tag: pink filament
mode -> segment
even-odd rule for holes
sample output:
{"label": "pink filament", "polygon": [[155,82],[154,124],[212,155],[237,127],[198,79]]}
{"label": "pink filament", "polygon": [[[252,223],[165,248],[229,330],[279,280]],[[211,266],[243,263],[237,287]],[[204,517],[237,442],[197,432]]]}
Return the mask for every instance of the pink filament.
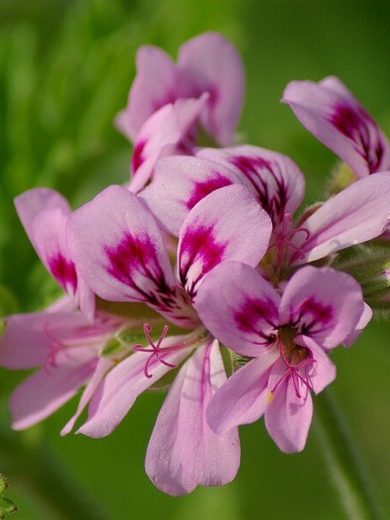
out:
{"label": "pink filament", "polygon": [[149,372],[149,367],[154,357],[161,363],[167,367],[172,368],[176,368],[176,365],[167,361],[163,359],[162,355],[166,352],[170,352],[177,350],[177,346],[161,348],[161,344],[165,338],[167,334],[169,329],[167,325],[164,325],[162,332],[156,344],[153,340],[151,336],[151,328],[150,324],[146,323],[144,325],[144,333],[147,340],[149,344],[150,348],[146,347],[146,348],[139,344],[135,345],[132,349],[138,352],[144,352],[151,353],[146,362],[144,369],[144,373],[147,378],[151,378],[152,374]]}
{"label": "pink filament", "polygon": [[302,398],[299,388],[299,380],[311,391],[313,391],[313,386],[310,378],[307,374],[305,369],[305,376],[299,373],[299,369],[305,368],[309,365],[316,363],[316,361],[311,358],[307,358],[302,361],[296,365],[292,365],[286,356],[283,350],[283,346],[281,346],[280,351],[282,357],[286,365],[287,365],[287,369],[279,380],[275,385],[271,391],[273,394],[277,389],[281,383],[287,379],[287,377],[291,376],[297,398]]}

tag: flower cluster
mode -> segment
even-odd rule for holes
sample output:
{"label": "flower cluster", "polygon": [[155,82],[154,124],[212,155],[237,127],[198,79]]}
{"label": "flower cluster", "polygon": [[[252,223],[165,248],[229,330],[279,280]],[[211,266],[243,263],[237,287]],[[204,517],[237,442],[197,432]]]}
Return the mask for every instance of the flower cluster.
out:
{"label": "flower cluster", "polygon": [[[348,164],[350,174],[347,186],[297,215],[304,198],[305,178],[296,164],[283,154],[250,145],[237,145],[232,141],[243,103],[243,66],[233,45],[219,34],[207,33],[186,42],[180,49],[177,64],[161,49],[145,45],[137,53],[137,75],[129,93],[128,106],[117,116],[116,125],[132,142],[131,181],[122,186],[110,186],[74,212],[60,194],[45,188],[32,189],[16,198],[16,209],[35,250],[66,295],[42,312],[7,316],[0,341],[0,364],[8,369],[38,369],[16,388],[10,400],[14,430],[24,429],[46,418],[83,388],[77,411],[61,431],[65,436],[81,421],[77,431],[96,439],[110,434],[122,421],[140,394],[155,386],[169,390],[154,427],[146,455],[146,472],[155,485],[170,495],[190,493],[197,485],[216,486],[231,482],[238,470],[240,459],[239,426],[264,418],[267,431],[283,453],[303,450],[313,415],[313,398],[334,380],[337,371],[330,358],[332,348],[351,345],[372,317],[370,296],[375,280],[390,280],[389,258],[382,252],[372,260],[370,251],[385,241],[390,208],[390,146],[379,127],[339,80],[329,77],[317,84],[305,81],[289,83],[283,98],[304,126]],[[364,262],[376,266],[371,278],[359,280]],[[215,147],[199,146],[207,138]]]}

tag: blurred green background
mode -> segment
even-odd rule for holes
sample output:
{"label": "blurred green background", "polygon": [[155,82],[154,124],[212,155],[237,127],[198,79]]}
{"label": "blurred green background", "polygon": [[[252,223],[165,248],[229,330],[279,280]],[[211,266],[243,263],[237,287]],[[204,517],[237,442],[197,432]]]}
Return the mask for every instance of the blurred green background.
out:
{"label": "blurred green background", "polygon": [[[55,187],[67,195],[76,206],[110,183],[125,182],[128,177],[130,146],[113,128],[112,118],[125,104],[134,72],[134,52],[142,43],[154,43],[175,54],[180,43],[205,30],[218,30],[234,41],[242,54],[247,76],[246,104],[239,130],[242,140],[289,154],[301,167],[308,179],[307,203],[322,198],[327,176],[336,159],[300,126],[288,108],[278,103],[286,83],[293,79],[319,79],[332,73],[343,79],[390,134],[390,1],[296,0],[292,1],[218,0],[84,0],[0,0],[0,309],[3,314],[42,308],[57,292],[37,259],[15,215],[11,198],[24,190],[39,185]],[[73,518],[205,520],[278,519],[337,519],[346,517],[327,471],[315,431],[311,432],[307,448],[301,455],[281,455],[265,433],[263,422],[242,428],[242,466],[235,482],[220,489],[199,489],[188,497],[174,498],[163,495],[148,481],[143,468],[145,450],[163,395],[151,394],[142,396],[121,426],[109,438],[97,441],[73,435],[61,439],[58,433],[77,404],[73,401],[38,427],[16,435],[10,431],[7,401],[12,389],[24,375],[0,371],[0,471],[9,475],[10,487],[8,494],[20,508],[14,519],[24,520]],[[390,341],[387,324],[373,324],[352,349],[334,352],[339,376],[333,387],[353,437],[361,451],[385,518],[390,518],[390,457],[388,443],[390,436]]]}

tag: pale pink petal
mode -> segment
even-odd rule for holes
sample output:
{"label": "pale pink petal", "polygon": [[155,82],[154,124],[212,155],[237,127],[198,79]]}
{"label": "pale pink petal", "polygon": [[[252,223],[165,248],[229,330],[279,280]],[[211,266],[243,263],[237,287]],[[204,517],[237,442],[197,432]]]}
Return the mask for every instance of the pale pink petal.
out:
{"label": "pale pink petal", "polygon": [[238,353],[254,357],[261,355],[273,344],[275,331],[279,324],[279,305],[280,297],[273,287],[253,268],[242,263],[236,262],[227,262],[218,266],[210,273],[206,275],[199,289],[195,302],[196,309],[201,319],[209,331],[224,344]]}
{"label": "pale pink petal", "polygon": [[243,145],[230,148],[217,149],[213,148],[202,149],[196,154],[200,157],[204,157],[239,171],[243,180],[255,193],[262,207],[270,216],[274,224],[280,223],[286,213],[292,215],[301,204],[304,196],[305,184],[303,175],[295,163],[286,156],[272,151],[249,145]]}
{"label": "pale pink petal", "polygon": [[61,431],[62,436],[69,434],[72,430],[78,419],[86,407],[106,374],[113,366],[115,362],[114,360],[108,357],[103,357],[98,360],[97,365],[93,374],[87,385],[84,390],[78,405],[76,412],[72,417],[67,423]]}
{"label": "pale pink petal", "polygon": [[210,135],[215,137],[220,145],[226,145],[231,144],[241,111],[244,94],[244,74],[242,62],[234,46],[220,34],[209,32],[200,35],[186,42],[180,49],[178,60],[178,67],[183,85],[182,90],[187,86],[187,97],[198,96],[205,91],[210,93],[209,108],[207,113],[202,118],[202,124]]}
{"label": "pale pink petal", "polygon": [[216,435],[209,427],[206,420],[206,409],[217,389],[225,383],[226,377],[222,359],[218,347],[218,343],[215,341],[199,347],[181,369],[172,386],[157,419],[148,447],[145,464],[147,474],[154,484],[164,492],[175,496],[190,493],[197,485],[210,486],[221,486],[233,480],[239,467],[240,455],[238,432],[234,429],[224,436]]}
{"label": "pale pink petal", "polygon": [[177,99],[176,90],[177,91],[175,66],[171,58],[162,50],[149,44],[138,48],[136,60],[137,74],[129,94],[128,105],[117,117],[116,124],[119,130],[131,140],[135,140],[144,123],[153,113],[166,104],[171,103]]}
{"label": "pale pink petal", "polygon": [[75,304],[74,299],[67,294],[64,294],[56,300],[52,302],[49,306],[45,308],[45,312],[50,313],[65,312],[78,310]]}
{"label": "pale pink petal", "polygon": [[268,381],[268,373],[269,369],[279,356],[279,350],[267,351],[248,363],[232,375],[222,387],[218,390],[208,406],[207,413],[207,421],[212,430],[221,435],[242,424],[249,424],[254,422],[260,418],[264,413],[265,409],[269,402]]}
{"label": "pale pink petal", "polygon": [[121,186],[111,186],[98,195],[93,200],[74,212],[69,221],[70,240],[72,244],[72,250],[81,273],[90,287],[101,297],[110,301],[141,301],[154,304],[158,294],[169,293],[171,288],[175,283],[169,260],[158,225],[141,200]]}
{"label": "pale pink petal", "polygon": [[364,309],[363,295],[360,285],[349,275],[328,267],[320,268],[315,268],[311,266],[306,266],[297,271],[289,281],[286,286],[283,293],[280,306],[280,318],[281,324],[289,324],[301,333],[311,338],[324,348],[333,348],[339,345],[355,330]]}
{"label": "pale pink petal", "polygon": [[37,313],[15,314],[4,319],[5,327],[5,331],[0,338],[0,365],[9,369],[14,370],[33,368],[43,365],[50,351],[50,339],[44,331],[44,325],[50,321],[50,315],[43,313]]}
{"label": "pale pink petal", "polygon": [[76,268],[69,249],[66,237],[66,226],[69,216],[60,209],[55,208],[42,211],[35,218],[32,227],[35,245],[38,254],[46,267],[62,288],[70,294],[75,296],[78,286],[78,280]]}
{"label": "pale pink petal", "polygon": [[314,392],[318,394],[331,383],[333,382],[336,376],[336,368],[325,351],[314,341],[309,337],[301,335],[296,337],[293,341],[299,345],[308,348],[310,351],[314,362],[310,371],[309,370],[310,381]]}
{"label": "pale pink petal", "polygon": [[[150,359],[148,367],[148,378],[145,372],[147,362],[151,355],[147,352],[135,352],[111,370],[97,388],[90,402],[87,421],[81,427],[78,432],[93,438],[100,438],[109,435],[120,423],[132,407],[137,397],[167,373],[171,368],[159,362],[156,356]],[[160,355],[168,363],[177,365],[191,352],[191,346],[177,350]],[[182,344],[189,339],[185,336],[169,337],[163,342],[163,349]]]}
{"label": "pale pink petal", "polygon": [[218,189],[200,201],[190,212],[183,224],[180,234],[178,250],[178,278],[191,296],[195,296],[197,287],[203,276],[221,262],[229,260],[237,260],[255,267],[260,261],[267,249],[272,228],[271,220],[266,213],[258,204],[246,187],[235,185]]}
{"label": "pale pink petal", "polygon": [[94,350],[86,348],[78,348],[71,354],[66,354],[74,359],[66,359],[66,364],[62,364],[60,358],[57,366],[50,367],[46,370],[42,369],[25,380],[16,388],[11,397],[12,427],[16,430],[21,430],[29,427],[41,421],[53,413],[74,396],[80,387],[85,384],[94,371],[96,361]]}
{"label": "pale pink petal", "polygon": [[206,93],[198,99],[179,99],[175,103],[166,105],[152,115],[144,124],[134,145],[131,167],[133,174],[130,184],[130,190],[135,193],[141,190],[152,177],[155,164],[158,158],[168,155],[175,155],[192,154],[195,146],[196,126],[200,115],[206,106],[208,95]]}
{"label": "pale pink petal", "polygon": [[68,242],[66,232],[66,227],[71,210],[66,199],[52,189],[37,188],[26,192],[15,199],[15,204],[18,214],[37,253],[46,268],[63,289],[73,296],[83,312],[92,321],[94,316],[95,308],[95,296],[84,281],[79,277]]}
{"label": "pale pink petal", "polygon": [[25,192],[14,199],[16,210],[29,238],[34,245],[34,234],[32,230],[32,225],[36,216],[43,211],[51,209],[59,209],[65,214],[71,214],[71,209],[66,199],[56,191],[48,188],[35,188]]}
{"label": "pale pink petal", "polygon": [[178,236],[182,225],[190,210],[202,199],[217,189],[233,184],[240,184],[240,178],[230,169],[213,161],[189,156],[176,156],[159,159],[156,164],[153,181],[141,194],[151,210],[156,216],[162,225],[173,235]]}
{"label": "pale pink petal", "polygon": [[330,77],[318,83],[307,81],[294,81],[288,84],[283,95],[283,101],[290,105],[300,122],[322,142],[348,164],[359,177],[390,168],[390,149],[389,142],[373,119],[341,82],[336,78]]}
{"label": "pale pink petal", "polygon": [[[278,387],[274,394],[273,400],[270,403],[265,412],[265,424],[268,432],[280,450],[286,453],[300,452],[304,449],[312,419],[313,409],[312,399],[309,391],[304,398],[298,398],[291,378],[287,378]],[[275,364],[275,371],[279,368]],[[277,377],[281,375],[278,372]]]}
{"label": "pale pink petal", "polygon": [[357,339],[366,327],[371,320],[373,316],[373,312],[371,308],[365,303],[364,304],[363,311],[354,331],[345,338],[343,342],[344,346],[348,347],[352,345]]}
{"label": "pale pink petal", "polygon": [[389,221],[390,213],[390,172],[383,172],[361,179],[327,201],[306,220],[302,225],[309,233],[308,239],[304,233],[296,233],[291,240],[295,250],[299,249],[300,253],[293,256],[293,263],[300,264],[313,261],[324,257],[345,248],[365,242],[381,235]]}

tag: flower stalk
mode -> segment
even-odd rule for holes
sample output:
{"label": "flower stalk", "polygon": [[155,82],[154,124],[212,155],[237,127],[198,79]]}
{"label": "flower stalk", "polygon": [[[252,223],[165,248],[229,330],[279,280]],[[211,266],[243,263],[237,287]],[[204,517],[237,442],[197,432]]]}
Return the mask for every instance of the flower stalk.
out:
{"label": "flower stalk", "polygon": [[379,520],[385,518],[377,501],[364,463],[348,429],[332,392],[328,390],[317,397],[316,407],[315,432],[324,460],[347,518],[352,518],[356,520]]}

